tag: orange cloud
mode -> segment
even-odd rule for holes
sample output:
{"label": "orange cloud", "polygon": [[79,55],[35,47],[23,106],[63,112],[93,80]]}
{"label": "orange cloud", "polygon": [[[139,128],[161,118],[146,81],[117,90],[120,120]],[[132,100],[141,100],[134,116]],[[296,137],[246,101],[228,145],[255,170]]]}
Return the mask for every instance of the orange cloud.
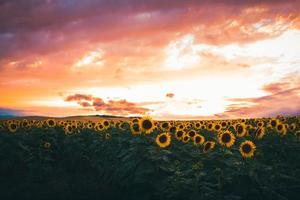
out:
{"label": "orange cloud", "polygon": [[117,100],[119,101],[109,100],[108,102],[104,102],[102,98],[96,97],[91,96],[93,95],[73,94],[75,95],[71,95],[66,98],[65,97],[65,101],[75,101],[81,106],[86,109],[87,108],[92,108],[96,111],[101,111],[108,114],[119,115],[123,115],[125,116],[133,114],[144,114],[149,111],[151,110],[148,109],[143,107],[139,107],[138,104],[124,100]]}
{"label": "orange cloud", "polygon": [[166,97],[171,98],[172,98],[176,95],[173,93],[168,93],[167,92]]}

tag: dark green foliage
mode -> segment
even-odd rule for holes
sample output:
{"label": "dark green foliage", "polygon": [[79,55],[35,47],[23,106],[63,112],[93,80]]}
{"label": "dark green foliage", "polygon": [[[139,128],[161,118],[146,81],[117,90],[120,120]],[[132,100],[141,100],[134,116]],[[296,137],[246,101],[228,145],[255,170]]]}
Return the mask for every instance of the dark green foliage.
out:
{"label": "dark green foliage", "polygon": [[[239,154],[238,146],[244,139],[238,139],[235,146],[230,149],[217,145],[211,152],[204,154],[201,148],[194,146],[191,142],[184,144],[178,141],[173,136],[171,146],[165,149],[159,148],[155,143],[156,132],[149,135],[132,136],[130,132],[112,128],[102,133],[92,130],[84,129],[79,133],[71,135],[65,135],[61,127],[43,128],[20,129],[15,133],[10,133],[5,130],[0,130],[0,199],[131,199],[170,199],[174,200],[185,199],[252,199],[299,199],[298,194],[300,190],[300,147],[299,143],[294,135],[288,134],[282,138],[273,133],[268,133],[264,139],[257,141],[251,136],[245,139],[253,140],[257,147],[254,158],[245,159]],[[205,138],[215,140],[215,136],[206,131],[201,131]],[[45,141],[51,144],[50,148],[44,148]],[[105,138],[106,133],[111,135],[110,139]]]}

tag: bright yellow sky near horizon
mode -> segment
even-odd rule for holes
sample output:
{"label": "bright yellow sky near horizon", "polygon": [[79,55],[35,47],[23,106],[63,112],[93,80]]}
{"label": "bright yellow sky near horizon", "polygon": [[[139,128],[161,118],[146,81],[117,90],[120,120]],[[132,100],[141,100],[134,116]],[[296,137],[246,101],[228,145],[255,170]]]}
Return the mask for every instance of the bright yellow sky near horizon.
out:
{"label": "bright yellow sky near horizon", "polygon": [[[26,11],[19,8],[9,12],[16,5],[11,2],[5,7],[0,7],[0,11],[4,12],[3,18],[11,19],[11,23],[0,23],[0,98],[0,114],[61,116],[102,114],[127,116],[150,115],[157,119],[180,119],[266,117],[280,115],[296,115],[300,113],[300,11],[299,3],[285,2],[261,4],[258,0],[255,4],[246,2],[237,5],[230,3],[184,3],[180,1],[169,7],[162,3],[132,3],[131,8],[114,5],[91,5],[87,2],[77,2],[72,5],[45,0],[45,3],[29,9],[30,15],[25,16]],[[55,12],[62,12],[61,8],[67,9],[61,20],[56,17]],[[105,12],[105,8],[114,10],[114,13]],[[209,11],[213,7],[215,12]],[[26,18],[20,21],[21,16]]]}

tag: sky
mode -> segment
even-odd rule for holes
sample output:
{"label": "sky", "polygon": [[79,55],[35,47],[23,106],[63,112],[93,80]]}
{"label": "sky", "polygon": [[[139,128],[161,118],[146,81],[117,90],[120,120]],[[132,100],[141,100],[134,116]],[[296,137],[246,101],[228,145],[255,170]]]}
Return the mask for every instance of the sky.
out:
{"label": "sky", "polygon": [[214,0],[154,0],[150,1],[130,0],[85,0],[0,0],[0,115],[39,115],[56,117],[75,115],[92,115],[97,114],[131,116],[151,115],[156,119],[216,119],[262,117],[270,117],[280,115],[300,115],[300,1],[258,0]]}

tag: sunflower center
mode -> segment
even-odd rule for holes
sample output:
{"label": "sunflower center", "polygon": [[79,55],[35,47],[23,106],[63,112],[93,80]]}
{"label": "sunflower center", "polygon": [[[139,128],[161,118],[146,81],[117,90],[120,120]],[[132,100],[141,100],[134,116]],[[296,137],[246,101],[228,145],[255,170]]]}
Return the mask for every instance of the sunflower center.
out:
{"label": "sunflower center", "polygon": [[249,144],[244,144],[242,147],[242,151],[245,153],[250,153],[252,148],[251,147]]}
{"label": "sunflower center", "polygon": [[163,123],[162,126],[163,128],[167,128],[168,127],[168,123]]}
{"label": "sunflower center", "polygon": [[104,126],[108,126],[109,124],[106,120],[104,123]]}
{"label": "sunflower center", "polygon": [[283,128],[284,127],[280,124],[280,126],[279,124],[277,128],[279,129],[277,130],[282,130]]}
{"label": "sunflower center", "polygon": [[177,137],[182,137],[183,133],[183,131],[178,131],[177,133]]}
{"label": "sunflower center", "polygon": [[142,127],[145,129],[151,129],[152,128],[152,124],[150,120],[144,120],[142,124]]}
{"label": "sunflower center", "polygon": [[272,120],[274,121],[271,121],[271,126],[275,127],[276,125],[276,121]]}
{"label": "sunflower center", "polygon": [[133,127],[134,132],[135,131],[139,131],[139,127],[138,124],[134,124]]}
{"label": "sunflower center", "polygon": [[196,144],[197,143],[200,143],[201,139],[200,136],[197,136],[195,139]]}
{"label": "sunflower center", "polygon": [[238,126],[237,132],[240,133],[244,132],[243,131],[243,127],[242,126]]}
{"label": "sunflower center", "polygon": [[227,143],[230,142],[231,138],[230,134],[226,133],[224,133],[223,135],[222,133],[222,138],[221,138],[223,143]]}
{"label": "sunflower center", "polygon": [[49,123],[50,126],[53,126],[54,125],[54,121],[52,120],[50,120]]}
{"label": "sunflower center", "polygon": [[165,143],[167,140],[167,136],[165,135],[163,135],[159,137],[160,144],[161,143]]}
{"label": "sunflower center", "polygon": [[217,125],[215,127],[216,130],[220,129],[220,127],[221,126]]}
{"label": "sunflower center", "polygon": [[194,137],[195,136],[195,132],[194,131],[190,131],[189,134],[190,137]]}

